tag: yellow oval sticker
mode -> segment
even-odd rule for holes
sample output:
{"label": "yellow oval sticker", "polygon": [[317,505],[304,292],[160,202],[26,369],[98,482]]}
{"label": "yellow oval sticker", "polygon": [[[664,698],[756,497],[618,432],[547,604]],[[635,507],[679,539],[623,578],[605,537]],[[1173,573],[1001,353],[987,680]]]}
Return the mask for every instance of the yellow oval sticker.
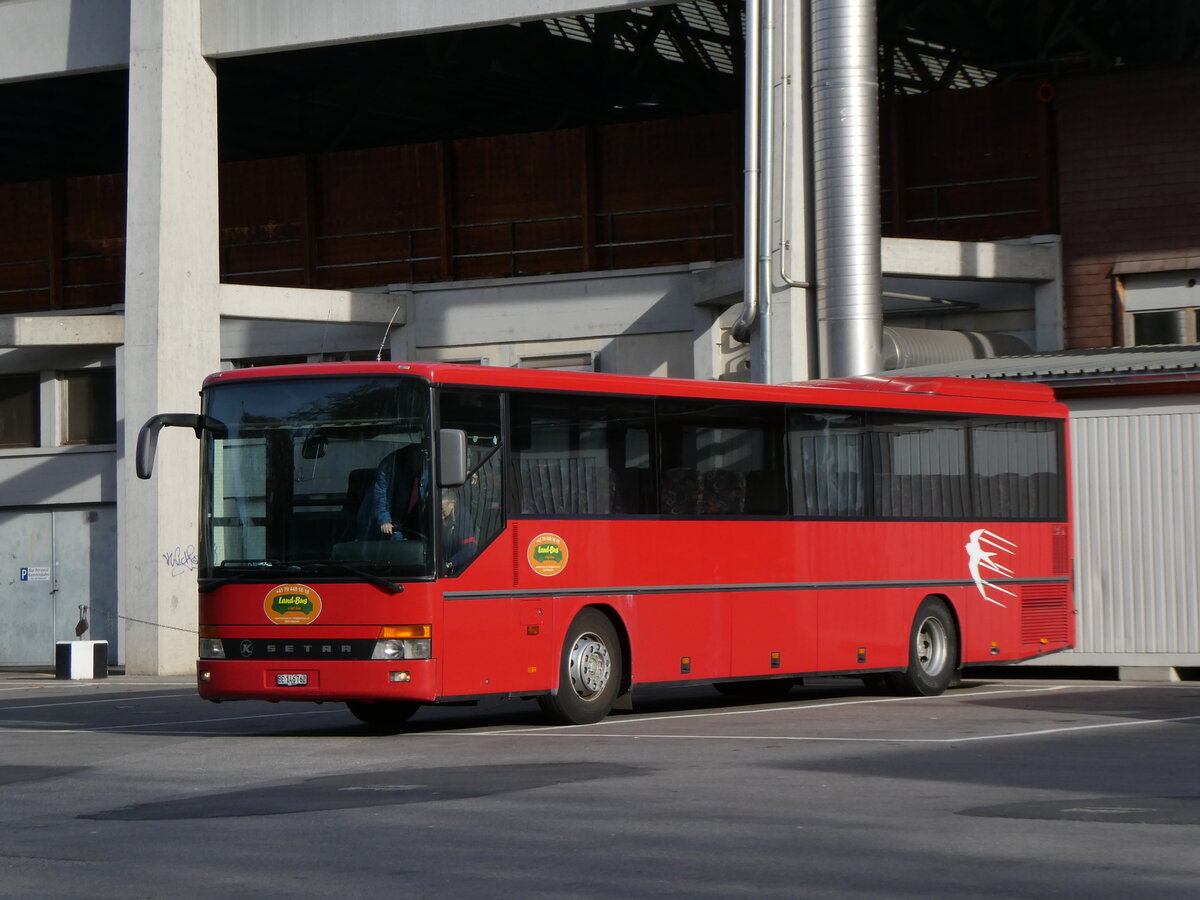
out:
{"label": "yellow oval sticker", "polygon": [[323,603],[318,593],[309,586],[296,584],[285,584],[273,588],[264,598],[264,610],[269,620],[278,625],[307,625],[315,621],[322,611]]}
{"label": "yellow oval sticker", "polygon": [[544,576],[553,576],[559,574],[566,566],[568,559],[568,551],[566,543],[561,537],[553,533],[543,533],[535,537],[528,546],[527,557],[529,564],[535,573]]}

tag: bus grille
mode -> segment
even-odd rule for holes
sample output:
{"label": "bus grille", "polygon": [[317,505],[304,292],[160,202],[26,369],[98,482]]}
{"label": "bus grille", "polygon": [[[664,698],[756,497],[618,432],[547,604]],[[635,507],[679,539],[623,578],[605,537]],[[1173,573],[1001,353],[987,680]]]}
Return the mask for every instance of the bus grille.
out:
{"label": "bus grille", "polygon": [[1066,526],[1054,526],[1052,540],[1052,562],[1054,574],[1062,576],[1070,574],[1070,550],[1068,540],[1068,532]]}
{"label": "bus grille", "polygon": [[1072,611],[1067,586],[1051,585],[1047,586],[1031,586],[1024,589],[1021,599],[1021,645],[1063,644],[1071,640]]}

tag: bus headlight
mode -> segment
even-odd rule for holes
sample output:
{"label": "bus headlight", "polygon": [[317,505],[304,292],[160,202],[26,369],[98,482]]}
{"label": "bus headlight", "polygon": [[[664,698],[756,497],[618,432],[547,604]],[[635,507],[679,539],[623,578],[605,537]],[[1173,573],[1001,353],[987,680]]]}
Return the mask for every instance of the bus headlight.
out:
{"label": "bus headlight", "polygon": [[432,646],[430,625],[401,625],[399,626],[384,626],[381,630],[371,658],[375,660],[430,659]]}
{"label": "bus headlight", "polygon": [[226,659],[222,642],[219,636],[217,627],[212,625],[200,625],[198,631],[199,635],[198,652],[198,659]]}

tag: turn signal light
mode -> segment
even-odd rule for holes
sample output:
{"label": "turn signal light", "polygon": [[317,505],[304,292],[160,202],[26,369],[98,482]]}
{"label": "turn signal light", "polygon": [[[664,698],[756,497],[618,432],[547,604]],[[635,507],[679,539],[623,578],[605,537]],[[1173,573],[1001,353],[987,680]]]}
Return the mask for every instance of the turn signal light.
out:
{"label": "turn signal light", "polygon": [[403,639],[426,638],[431,637],[431,625],[387,625],[382,627],[379,636],[380,640],[393,639]]}

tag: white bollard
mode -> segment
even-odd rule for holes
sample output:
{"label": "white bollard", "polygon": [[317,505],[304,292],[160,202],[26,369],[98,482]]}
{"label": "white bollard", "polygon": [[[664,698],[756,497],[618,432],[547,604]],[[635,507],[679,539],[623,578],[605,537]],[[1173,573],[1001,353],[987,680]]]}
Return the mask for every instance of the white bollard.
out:
{"label": "white bollard", "polygon": [[107,678],[108,672],[107,660],[108,654],[108,642],[101,640],[96,641],[79,640],[56,642],[55,662],[56,666],[56,679],[82,680]]}

